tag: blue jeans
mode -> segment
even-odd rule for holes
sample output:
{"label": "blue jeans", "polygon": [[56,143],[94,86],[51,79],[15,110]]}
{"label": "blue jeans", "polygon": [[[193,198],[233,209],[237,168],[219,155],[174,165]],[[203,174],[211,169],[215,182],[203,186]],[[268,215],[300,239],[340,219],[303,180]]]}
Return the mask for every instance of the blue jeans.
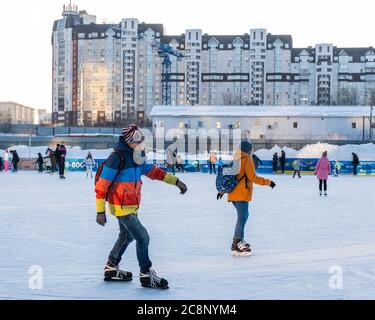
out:
{"label": "blue jeans", "polygon": [[141,273],[147,273],[151,267],[152,263],[149,258],[148,248],[150,239],[149,235],[145,227],[141,223],[137,215],[136,214],[132,214],[127,216],[122,217],[118,217],[120,229],[120,233],[118,239],[113,248],[110,254],[109,259],[110,262],[115,265],[119,265],[123,255],[130,243],[136,240],[136,246],[137,256],[140,268]]}
{"label": "blue jeans", "polygon": [[238,239],[243,240],[244,238],[244,231],[246,223],[249,217],[249,202],[232,202],[234,206],[236,209],[238,218],[237,219],[237,223],[235,228],[234,239]]}

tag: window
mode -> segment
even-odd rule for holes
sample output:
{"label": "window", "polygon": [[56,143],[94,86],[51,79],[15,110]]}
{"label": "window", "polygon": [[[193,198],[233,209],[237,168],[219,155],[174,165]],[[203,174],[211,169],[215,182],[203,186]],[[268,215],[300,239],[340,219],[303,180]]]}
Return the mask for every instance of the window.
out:
{"label": "window", "polygon": [[294,122],[293,124],[293,128],[296,129],[298,128],[298,122]]}
{"label": "window", "polygon": [[183,129],[185,127],[185,123],[183,122],[179,122],[179,126],[178,124],[179,129]]}
{"label": "window", "polygon": [[356,129],[357,127],[357,126],[356,122],[353,122],[352,125],[352,129]]}
{"label": "window", "polygon": [[236,129],[240,129],[241,124],[238,120],[237,122],[235,122],[234,128]]}
{"label": "window", "polygon": [[216,127],[217,129],[221,129],[222,128],[222,124],[219,120],[217,123],[216,121]]}

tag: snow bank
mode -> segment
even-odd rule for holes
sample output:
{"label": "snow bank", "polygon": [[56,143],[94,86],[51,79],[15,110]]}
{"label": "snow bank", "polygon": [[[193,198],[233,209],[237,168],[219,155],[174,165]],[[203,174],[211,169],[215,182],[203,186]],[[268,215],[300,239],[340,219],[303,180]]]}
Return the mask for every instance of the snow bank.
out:
{"label": "snow bank", "polygon": [[[355,152],[359,157],[361,161],[375,161],[375,144],[349,145],[340,146],[323,143],[318,143],[316,144],[306,145],[305,147],[298,151],[291,148],[275,146],[271,149],[262,149],[257,151],[256,153],[258,157],[264,160],[272,160],[273,154],[277,152],[280,156],[281,150],[285,150],[287,158],[320,158],[323,152],[327,151],[330,159],[335,160],[348,161],[352,159],[352,152]],[[95,159],[104,159],[108,157],[112,150],[113,149],[95,149],[83,150],[79,147],[67,147],[67,158],[83,159],[86,157],[88,152],[90,151]],[[17,151],[21,158],[28,158],[30,153],[30,158],[36,158],[39,152],[44,156],[48,146],[36,147],[31,147],[29,151],[29,146],[15,146],[8,149]],[[148,157],[149,159],[153,158],[157,160],[164,160],[164,151],[159,151],[156,153],[148,153]],[[197,158],[204,161],[208,159],[208,154],[204,153],[197,156],[189,156],[188,159],[192,160]],[[227,154],[222,155],[223,160],[230,160],[231,156]],[[4,150],[0,150],[0,156],[4,157]]]}

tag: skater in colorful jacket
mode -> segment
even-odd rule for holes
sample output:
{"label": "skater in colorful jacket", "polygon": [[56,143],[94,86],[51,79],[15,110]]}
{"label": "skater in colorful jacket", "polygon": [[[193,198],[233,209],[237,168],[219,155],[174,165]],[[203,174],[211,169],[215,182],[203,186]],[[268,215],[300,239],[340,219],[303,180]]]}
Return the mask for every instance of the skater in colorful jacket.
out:
{"label": "skater in colorful jacket", "polygon": [[132,241],[136,240],[137,256],[140,268],[140,280],[143,287],[168,289],[168,281],[157,276],[154,270],[151,269],[152,265],[149,255],[149,244],[150,238],[146,229],[142,224],[138,216],[138,212],[141,201],[141,189],[142,185],[141,176],[144,175],[153,180],[159,180],[179,188],[182,194],[187,193],[187,186],[176,177],[167,173],[156,166],[142,161],[140,155],[144,156],[142,149],[143,135],[136,125],[130,125],[124,129],[114,152],[105,162],[101,173],[95,187],[96,196],[97,218],[97,223],[105,227],[106,221],[106,198],[108,202],[110,213],[115,216],[118,220],[120,228],[120,235],[109,256],[108,261],[105,267],[105,281],[128,281],[132,280],[132,273],[120,270],[119,265],[123,255]]}
{"label": "skater in colorful jacket", "polygon": [[[251,143],[247,141],[242,141],[239,150],[237,150],[234,156],[234,162],[238,162],[240,164],[237,179],[240,181],[233,191],[228,194],[228,201],[232,203],[237,213],[237,223],[235,229],[232,245],[232,255],[240,255],[247,256],[251,254],[250,244],[245,241],[244,232],[245,226],[249,216],[249,204],[252,200],[253,190],[253,185],[254,183],[258,185],[267,186],[273,188],[277,185],[273,181],[260,177],[256,175],[254,163],[252,159],[253,147]],[[224,195],[219,193],[218,195],[218,199]]]}
{"label": "skater in colorful jacket", "polygon": [[319,180],[319,186],[320,196],[322,196],[323,188],[323,184],[324,186],[324,195],[327,196],[327,184],[328,176],[330,175],[331,171],[331,165],[329,160],[327,151],[325,151],[322,156],[320,160],[319,160],[315,169],[315,174]]}

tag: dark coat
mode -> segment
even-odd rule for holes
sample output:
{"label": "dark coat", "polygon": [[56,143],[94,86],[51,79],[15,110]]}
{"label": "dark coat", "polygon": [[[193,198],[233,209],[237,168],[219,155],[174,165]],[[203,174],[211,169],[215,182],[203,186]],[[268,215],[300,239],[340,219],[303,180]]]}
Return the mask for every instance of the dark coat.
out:
{"label": "dark coat", "polygon": [[352,165],[359,165],[360,162],[358,156],[355,154],[354,153],[353,158]]}
{"label": "dark coat", "polygon": [[272,160],[274,166],[275,164],[277,166],[279,159],[278,155],[275,154],[273,157],[273,162]]}
{"label": "dark coat", "polygon": [[39,155],[37,160],[36,163],[40,165],[43,165],[44,161],[42,156],[40,155]]}
{"label": "dark coat", "polygon": [[57,149],[56,147],[55,154],[54,152],[55,156],[56,162],[59,163],[61,159],[61,152],[58,147]]}
{"label": "dark coat", "polygon": [[286,156],[285,152],[282,152],[282,154],[280,158],[280,162],[281,166],[285,166],[286,160]]}
{"label": "dark coat", "polygon": [[16,151],[15,153],[14,151],[12,159],[12,163],[16,163],[20,162],[20,159]]}

